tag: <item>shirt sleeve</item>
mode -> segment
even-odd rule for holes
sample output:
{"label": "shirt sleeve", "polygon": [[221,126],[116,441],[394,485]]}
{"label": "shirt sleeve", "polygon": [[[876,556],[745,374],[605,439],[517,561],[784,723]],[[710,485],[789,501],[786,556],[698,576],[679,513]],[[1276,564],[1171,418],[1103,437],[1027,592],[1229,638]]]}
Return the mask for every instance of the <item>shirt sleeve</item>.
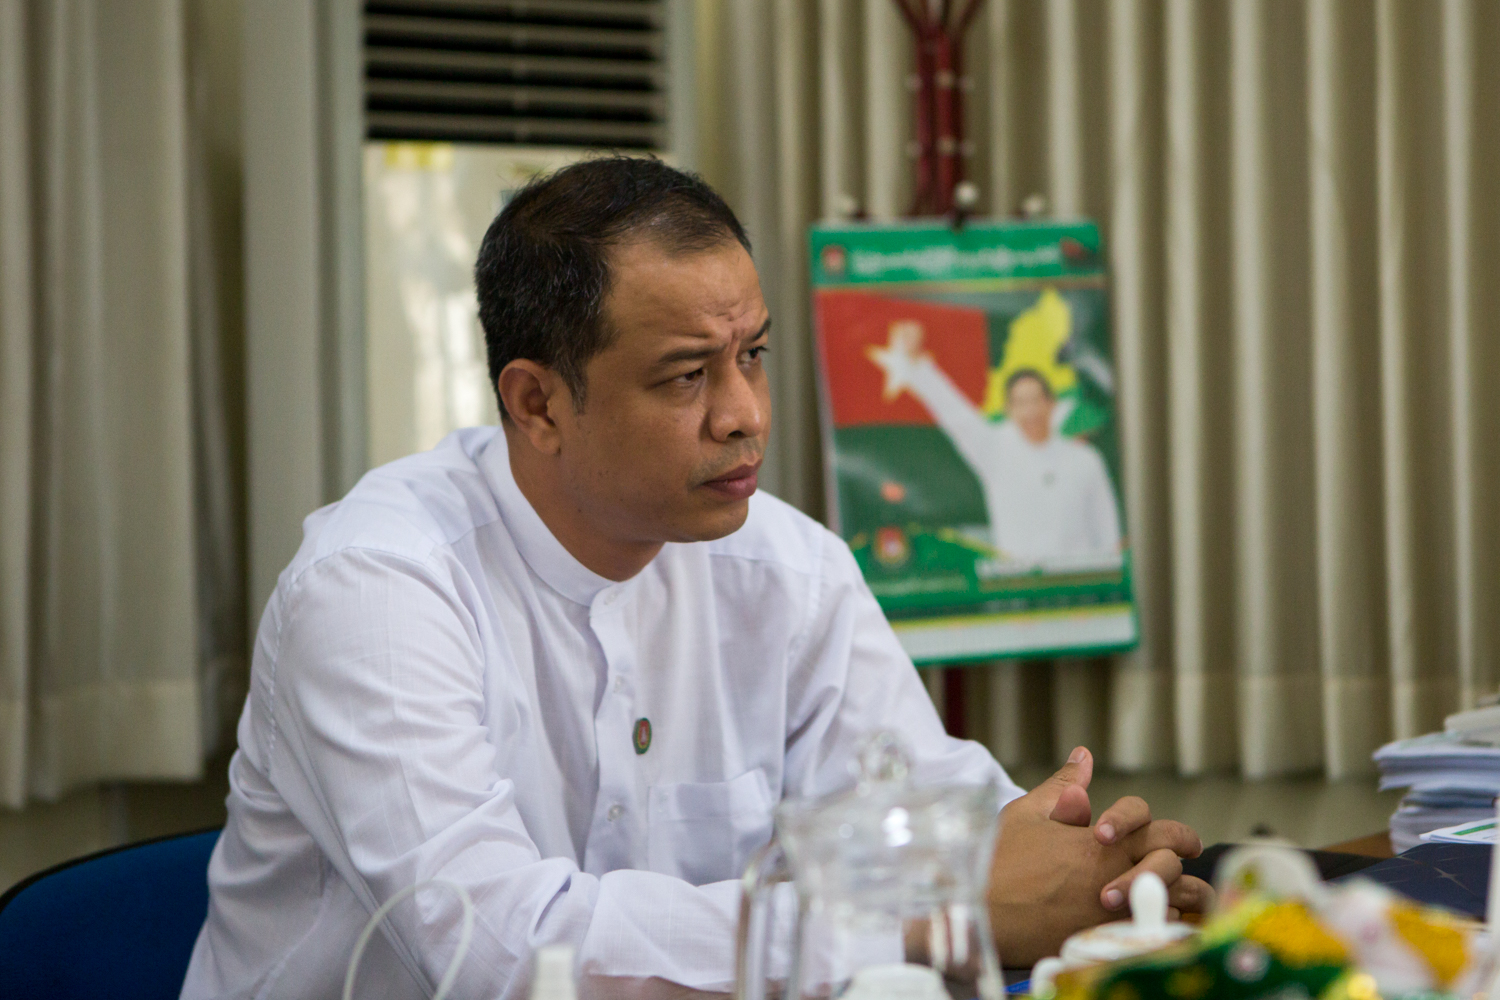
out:
{"label": "shirt sleeve", "polygon": [[[568,858],[541,857],[518,812],[512,778],[500,772],[488,728],[477,622],[440,570],[406,559],[357,549],[329,557],[306,571],[286,594],[270,683],[272,723],[264,754],[272,783],[368,912],[404,888],[434,878],[453,882],[467,890],[477,910],[472,942],[454,990],[461,996],[516,996],[525,990],[533,950],[546,944],[573,943],[583,973],[668,980],[699,989],[728,989],[733,977],[733,946],[740,896],[737,881],[698,886],[650,871],[616,871],[600,877],[583,872]],[[456,950],[462,910],[453,894],[432,887],[418,894],[418,906],[396,906],[386,924],[386,938],[407,970],[430,988],[442,976]]]}
{"label": "shirt sleeve", "polygon": [[994,465],[998,457],[993,438],[994,427],[938,366],[928,357],[924,357],[913,367],[909,380],[909,388],[925,406],[965,460],[976,470]]}
{"label": "shirt sleeve", "polygon": [[790,796],[820,795],[850,786],[855,758],[866,736],[879,729],[893,730],[905,741],[913,756],[915,780],[920,784],[978,784],[992,779],[1000,785],[1002,804],[1024,794],[982,745],[948,736],[915,668],[862,577],[857,564],[843,540],[824,531],[821,581],[806,631],[794,649],[789,694],[786,794]]}

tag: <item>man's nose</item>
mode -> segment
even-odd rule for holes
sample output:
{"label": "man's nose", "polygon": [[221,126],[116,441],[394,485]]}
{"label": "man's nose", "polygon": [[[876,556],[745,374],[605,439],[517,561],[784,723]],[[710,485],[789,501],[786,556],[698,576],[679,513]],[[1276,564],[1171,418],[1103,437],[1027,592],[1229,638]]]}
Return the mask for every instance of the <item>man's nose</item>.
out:
{"label": "man's nose", "polygon": [[736,366],[721,381],[713,400],[709,416],[709,430],[715,440],[724,441],[744,437],[757,437],[764,433],[769,413],[767,404],[763,403],[747,374]]}

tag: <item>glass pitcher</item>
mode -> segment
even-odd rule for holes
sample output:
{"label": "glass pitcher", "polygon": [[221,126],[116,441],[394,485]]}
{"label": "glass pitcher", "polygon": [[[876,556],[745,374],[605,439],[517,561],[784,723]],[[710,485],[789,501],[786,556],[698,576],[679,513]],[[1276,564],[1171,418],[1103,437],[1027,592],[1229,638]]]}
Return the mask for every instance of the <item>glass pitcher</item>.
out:
{"label": "glass pitcher", "polygon": [[[774,839],[751,860],[746,872],[737,946],[736,1000],[839,998],[850,1000],[1001,1000],[1004,990],[984,896],[998,822],[999,793],[995,784],[917,788],[909,781],[909,759],[896,736],[882,732],[870,739],[860,756],[858,782],[852,791],[813,800],[787,800],[776,810]],[[784,991],[771,982],[776,886],[790,881],[797,903]]]}

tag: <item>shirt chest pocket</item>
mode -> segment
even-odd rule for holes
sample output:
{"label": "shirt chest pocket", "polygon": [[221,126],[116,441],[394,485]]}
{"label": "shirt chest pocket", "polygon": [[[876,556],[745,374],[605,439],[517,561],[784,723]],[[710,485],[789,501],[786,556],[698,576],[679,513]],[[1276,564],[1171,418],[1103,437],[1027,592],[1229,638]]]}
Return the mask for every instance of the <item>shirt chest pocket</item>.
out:
{"label": "shirt chest pocket", "polygon": [[751,854],[770,840],[774,802],[765,774],[757,768],[727,782],[683,783],[651,786],[648,795],[648,865],[652,871],[677,877],[697,885],[739,878]]}

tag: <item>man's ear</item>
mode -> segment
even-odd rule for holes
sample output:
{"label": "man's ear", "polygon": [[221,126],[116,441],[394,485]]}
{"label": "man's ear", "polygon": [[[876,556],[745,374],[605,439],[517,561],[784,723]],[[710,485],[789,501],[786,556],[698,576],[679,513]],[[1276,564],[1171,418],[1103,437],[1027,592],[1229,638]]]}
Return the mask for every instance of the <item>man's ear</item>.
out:
{"label": "man's ear", "polygon": [[498,378],[498,392],[513,425],[543,454],[554,455],[561,450],[561,439],[555,417],[555,407],[572,405],[569,390],[559,375],[551,368],[526,359],[515,359],[506,365]]}

